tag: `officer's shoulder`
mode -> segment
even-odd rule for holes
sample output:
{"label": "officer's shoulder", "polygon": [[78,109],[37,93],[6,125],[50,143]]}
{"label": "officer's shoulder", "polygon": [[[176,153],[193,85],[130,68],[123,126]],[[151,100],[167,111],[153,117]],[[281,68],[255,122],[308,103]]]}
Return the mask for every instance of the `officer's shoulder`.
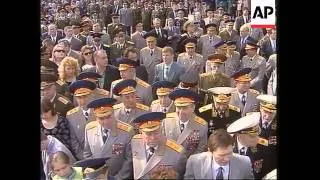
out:
{"label": "officer's shoulder", "polygon": [[102,45],[105,47],[110,48],[110,45],[104,44]]}
{"label": "officer's shoulder", "polygon": [[136,135],[135,135],[131,138],[134,139],[142,139],[142,134],[138,134]]}
{"label": "officer's shoulder", "polygon": [[138,78],[137,79],[136,81],[138,82],[136,83],[146,88],[151,86],[149,85],[151,84],[149,84],[146,82]]}
{"label": "officer's shoulder", "polygon": [[204,57],[200,54],[198,53],[197,53],[196,52],[195,57],[202,58]]}
{"label": "officer's shoulder", "polygon": [[125,106],[124,105],[123,103],[118,103],[120,104],[113,105],[113,109],[116,110],[121,108]]}
{"label": "officer's shoulder", "polygon": [[126,43],[133,45],[136,44],[134,42],[130,41],[126,41]]}
{"label": "officer's shoulder", "polygon": [[178,57],[182,57],[186,55],[185,54],[184,52],[179,54],[178,53]]}
{"label": "officer's shoulder", "polygon": [[148,47],[145,47],[140,50],[140,51],[144,51],[148,49]]}
{"label": "officer's shoulder", "polygon": [[181,153],[183,150],[184,149],[182,145],[179,144],[175,141],[171,139],[167,139],[166,146],[178,152],[179,153]]}
{"label": "officer's shoulder", "polygon": [[239,112],[240,112],[240,108],[237,107],[230,104],[229,105],[229,109]]}
{"label": "officer's shoulder", "polygon": [[140,103],[136,103],[136,108],[147,111],[149,111],[149,107],[145,105]]}
{"label": "officer's shoulder", "polygon": [[88,123],[85,127],[86,130],[89,130],[94,128],[98,126],[98,122],[96,121],[92,121]]}
{"label": "officer's shoulder", "polygon": [[133,131],[133,126],[131,126],[131,125],[121,121],[118,121],[117,124],[117,128],[124,131],[129,133]]}
{"label": "officer's shoulder", "polygon": [[199,112],[201,113],[206,111],[212,109],[212,104],[207,104],[209,105],[201,106],[203,107],[199,108]]}
{"label": "officer's shoulder", "polygon": [[203,118],[196,116],[194,120],[196,122],[201,125],[206,126],[207,126],[207,123]]}
{"label": "officer's shoulder", "polygon": [[206,77],[210,75],[212,73],[210,72],[206,72],[208,73],[204,73],[200,74],[200,78]]}
{"label": "officer's shoulder", "polygon": [[78,107],[76,107],[68,111],[66,115],[68,116],[73,114],[79,110],[81,108]]}
{"label": "officer's shoulder", "polygon": [[158,104],[159,104],[160,100],[159,102],[159,99],[152,101],[151,105]]}
{"label": "officer's shoulder", "polygon": [[72,102],[65,97],[61,96],[59,96],[58,98],[58,102],[59,101],[64,104],[67,105],[69,103],[70,103]]}
{"label": "officer's shoulder", "polygon": [[122,79],[118,79],[118,80],[113,81],[112,84],[116,85],[118,83],[122,81]]}
{"label": "officer's shoulder", "polygon": [[201,35],[200,38],[204,38],[208,36],[209,35],[204,34],[206,35]]}
{"label": "officer's shoulder", "polygon": [[172,113],[167,113],[166,116],[166,118],[174,118],[175,116],[175,112],[170,112]]}
{"label": "officer's shoulder", "polygon": [[56,83],[61,86],[65,84],[63,81],[59,80],[57,80]]}
{"label": "officer's shoulder", "polygon": [[107,95],[110,93],[108,91],[100,88],[95,88],[97,89],[97,93],[101,95]]}
{"label": "officer's shoulder", "polygon": [[254,89],[249,89],[249,93],[250,92],[255,95],[257,96],[261,93],[260,92]]}

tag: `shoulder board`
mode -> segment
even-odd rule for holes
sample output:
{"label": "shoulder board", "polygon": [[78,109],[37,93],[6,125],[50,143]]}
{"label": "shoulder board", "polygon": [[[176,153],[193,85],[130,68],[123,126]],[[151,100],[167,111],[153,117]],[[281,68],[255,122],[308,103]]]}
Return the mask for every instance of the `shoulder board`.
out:
{"label": "shoulder board", "polygon": [[194,120],[196,120],[194,121],[202,125],[206,126],[207,124],[207,122],[203,119],[197,116],[196,117]]}
{"label": "shoulder board", "polygon": [[142,139],[142,134],[138,134],[136,135],[135,135],[131,138],[136,139]]}
{"label": "shoulder board", "polygon": [[199,109],[200,114],[201,113],[208,110],[212,109],[212,104],[209,104],[204,106],[200,108]]}
{"label": "shoulder board", "polygon": [[65,83],[64,82],[60,80],[58,80],[55,82],[61,86]]}
{"label": "shoulder board", "polygon": [[115,42],[112,44],[110,45],[116,46],[117,44],[117,42]]}
{"label": "shoulder board", "polygon": [[258,144],[265,145],[263,146],[268,146],[268,140],[267,140],[263,138],[259,137],[258,142]]}
{"label": "shoulder board", "polygon": [[151,85],[146,82],[138,78],[137,77],[137,81],[136,79],[137,83],[146,88],[150,86]]}
{"label": "shoulder board", "polygon": [[254,89],[249,89],[249,93],[250,92],[254,94],[259,95],[260,93],[260,92]]}
{"label": "shoulder board", "polygon": [[97,121],[92,121],[88,123],[85,127],[86,131],[87,130],[97,127],[98,123]]}
{"label": "shoulder board", "polygon": [[152,103],[152,105],[155,104],[159,104],[159,99],[152,101],[151,105]]}
{"label": "shoulder board", "polygon": [[170,112],[172,113],[167,113],[166,116],[166,118],[174,118],[175,117],[175,113],[177,112]]}
{"label": "shoulder board", "polygon": [[104,44],[102,45],[109,48],[111,46],[109,45]]}
{"label": "shoulder board", "polygon": [[179,17],[175,17],[175,19],[181,19]]}
{"label": "shoulder board", "polygon": [[65,98],[63,97],[59,97],[58,100],[64,104],[68,104],[69,101]]}
{"label": "shoulder board", "polygon": [[70,115],[78,111],[79,109],[79,107],[76,107],[68,111],[66,115]]}
{"label": "shoulder board", "polygon": [[200,38],[208,36],[206,35],[201,35]]}
{"label": "shoulder board", "polygon": [[114,110],[119,109],[122,107],[123,107],[123,103],[118,104],[114,105],[113,104],[113,108]]}
{"label": "shoulder board", "polygon": [[240,108],[237,107],[230,104],[229,105],[229,109],[231,109],[235,111],[240,112]]}
{"label": "shoulder board", "polygon": [[176,151],[180,153],[181,152],[182,152],[184,148],[182,147],[184,146],[182,146],[175,141],[170,139],[167,139],[166,146],[167,146]]}
{"label": "shoulder board", "polygon": [[140,50],[143,50],[148,49],[148,47],[145,47]]}
{"label": "shoulder board", "polygon": [[149,111],[149,107],[145,105],[138,103],[136,103],[136,107],[139,109],[147,111]]}
{"label": "shoulder board", "polygon": [[116,80],[112,82],[114,85],[120,82],[121,81],[123,80],[121,79],[117,79],[119,80]]}
{"label": "shoulder board", "polygon": [[177,56],[181,56],[180,57],[185,55],[185,53],[181,53]]}
{"label": "shoulder board", "polygon": [[127,132],[133,131],[133,126],[132,126],[129,124],[119,121],[117,123],[117,128]]}
{"label": "shoulder board", "polygon": [[188,18],[187,17],[183,17],[183,19],[188,20]]}
{"label": "shoulder board", "polygon": [[129,44],[132,44],[133,46],[134,42],[129,41],[125,41]]}
{"label": "shoulder board", "polygon": [[211,72],[206,72],[208,73],[204,73],[200,74],[200,77],[205,77],[211,74]]}
{"label": "shoulder board", "polygon": [[109,93],[109,92],[103,89],[99,88],[97,88],[97,92],[101,95],[108,95]]}

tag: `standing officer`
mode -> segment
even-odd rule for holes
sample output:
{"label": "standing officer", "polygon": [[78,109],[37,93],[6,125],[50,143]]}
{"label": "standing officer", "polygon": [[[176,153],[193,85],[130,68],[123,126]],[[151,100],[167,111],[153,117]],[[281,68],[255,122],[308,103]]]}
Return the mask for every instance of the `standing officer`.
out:
{"label": "standing officer", "polygon": [[111,41],[113,44],[115,36],[114,30],[118,27],[118,28],[120,27],[124,27],[124,25],[120,23],[120,19],[118,14],[111,14],[112,19],[112,23],[108,24],[107,27],[107,32],[110,36]]}
{"label": "standing officer", "polygon": [[161,133],[161,120],[165,118],[165,113],[159,112],[152,112],[139,116],[132,122],[138,124],[139,129],[141,133],[134,136],[131,142],[133,161],[134,179],[181,179],[184,173],[185,169],[185,165],[186,159],[184,153],[184,148],[175,141],[167,138],[166,136]]}
{"label": "standing officer", "polygon": [[199,108],[199,116],[204,119],[208,122],[208,137],[211,135],[214,130],[223,128],[223,130],[227,128],[229,124],[233,123],[233,122],[241,117],[241,113],[239,108],[229,104],[230,98],[232,92],[236,91],[235,88],[227,87],[216,87],[208,90],[211,93],[213,93],[214,102],[212,103]]}
{"label": "standing officer", "polygon": [[114,114],[112,106],[116,100],[111,98],[102,98],[90,102],[87,106],[87,108],[93,108],[94,115],[96,116],[96,121],[93,121],[87,124],[85,128],[85,139],[84,154],[84,158],[101,158],[103,157],[110,158],[106,163],[109,167],[109,174],[112,176],[116,176],[116,178],[125,179],[132,178],[132,158],[130,142],[134,132],[132,126],[126,123],[117,120]]}
{"label": "standing officer", "polygon": [[152,84],[152,87],[155,89],[158,99],[153,101],[150,108],[152,112],[158,112],[169,113],[174,112],[176,108],[173,102],[169,97],[169,93],[172,92],[176,84],[168,81],[159,81]]}
{"label": "standing officer", "polygon": [[169,94],[170,99],[174,100],[174,103],[176,107],[176,112],[171,113],[167,114],[166,120],[163,120],[163,132],[165,136],[176,141],[180,144],[185,148],[187,157],[191,156],[190,155],[206,151],[207,141],[207,131],[208,133],[207,123],[205,120],[195,115],[194,111],[195,109],[195,104],[199,99],[198,94],[189,90],[184,89],[180,89],[174,91]]}

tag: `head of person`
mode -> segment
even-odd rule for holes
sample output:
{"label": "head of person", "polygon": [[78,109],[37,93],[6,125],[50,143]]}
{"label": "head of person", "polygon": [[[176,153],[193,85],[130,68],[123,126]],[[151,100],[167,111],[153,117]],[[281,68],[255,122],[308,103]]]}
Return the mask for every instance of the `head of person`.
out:
{"label": "head of person", "polygon": [[137,48],[131,47],[129,47],[125,49],[123,53],[123,57],[133,61],[136,61],[138,64],[138,54],[139,50]]}
{"label": "head of person", "polygon": [[276,104],[277,106],[277,97],[272,95],[260,95],[256,97],[258,98],[256,99],[260,100],[260,107],[261,119],[262,119],[270,123],[271,122],[275,119],[277,110]]}
{"label": "head of person", "polygon": [[173,90],[176,86],[177,85],[173,83],[168,81],[159,81],[154,83],[153,82],[152,86],[155,90],[156,88],[156,94],[159,100],[159,103],[161,107],[168,107],[172,102],[172,101],[169,97],[169,95]]}
{"label": "head of person", "polygon": [[253,112],[237,120],[228,126],[227,131],[228,133],[232,134],[236,134],[237,137],[239,141],[243,146],[248,147],[254,147],[257,145],[259,138],[258,134],[259,135],[261,131],[260,127],[259,126],[260,113],[258,112]]}
{"label": "head of person", "polygon": [[93,65],[95,65],[95,63],[93,59],[93,54],[92,47],[88,45],[86,45],[82,47],[81,50],[81,57],[83,61],[83,64],[85,64],[89,62]]}
{"label": "head of person", "polygon": [[120,1],[119,0],[115,0],[113,1],[115,6],[120,4]]}
{"label": "head of person", "polygon": [[131,79],[126,79],[128,80],[123,80],[116,84],[113,89],[113,92],[116,96],[120,96],[120,99],[121,101],[127,109],[131,109],[136,107],[137,100],[136,91],[136,87],[137,83],[135,80]]}
{"label": "head of person", "polygon": [[269,36],[270,36],[271,33],[272,35],[272,29],[274,28],[266,28],[266,35]]}
{"label": "head of person", "polygon": [[196,93],[190,90],[186,89],[177,89],[169,94],[169,98],[174,101],[174,103],[176,107],[176,111],[178,115],[180,120],[185,122],[186,121],[190,120],[193,116],[195,108],[195,104],[199,99],[199,95]]}
{"label": "head of person", "polygon": [[147,47],[151,48],[149,49],[154,49],[156,46],[157,41],[156,43],[157,34],[149,32],[145,34],[144,37],[146,40]]}
{"label": "head of person", "polygon": [[224,12],[224,8],[220,6],[220,7],[217,8],[217,12],[220,14],[222,14]]}
{"label": "head of person", "polygon": [[63,7],[64,7],[64,8],[67,12],[71,12],[72,11],[70,3],[65,3]]}
{"label": "head of person", "polygon": [[63,8],[61,8],[57,11],[59,12],[59,16],[62,17],[66,17],[67,15],[67,11]]}
{"label": "head of person", "polygon": [[193,38],[189,38],[185,40],[184,39],[183,43],[185,47],[186,53],[190,56],[191,56],[195,55],[196,51],[195,52],[196,48],[197,40]]}
{"label": "head of person", "polygon": [[230,18],[230,15],[228,13],[224,13],[222,16],[223,21],[226,23],[226,20],[227,22]]}
{"label": "head of person", "polygon": [[91,17],[92,15],[92,19],[98,19],[98,15],[95,11],[94,13],[92,13]]}
{"label": "head of person", "polygon": [[78,35],[80,32],[81,28],[81,24],[78,22],[73,22],[71,25],[73,30],[73,34],[76,35]]}
{"label": "head of person", "polygon": [[140,21],[139,23],[137,23],[135,27],[136,27],[136,31],[141,32],[143,31],[143,25]]}
{"label": "head of person", "polygon": [[208,56],[207,65],[208,66],[207,71],[210,72],[215,73],[213,74],[222,73],[224,70],[224,63],[227,59],[227,57],[223,54],[213,54]]}
{"label": "head of person", "polygon": [[96,46],[100,46],[101,44],[101,39],[102,33],[96,32],[92,34],[93,41],[93,45]]}
{"label": "head of person", "polygon": [[162,59],[164,63],[168,65],[172,63],[174,58],[174,51],[172,47],[167,46],[163,48],[162,51]]}
{"label": "head of person", "polygon": [[60,44],[64,46],[65,53],[67,54],[71,49],[71,44],[68,40],[64,39],[60,39],[58,42],[58,44]]}
{"label": "head of person", "polygon": [[41,64],[40,62],[41,66],[40,69],[41,73],[46,73],[56,75],[58,74],[58,65],[52,61],[51,61],[47,59],[41,59]]}
{"label": "head of person", "polygon": [[235,88],[227,87],[214,87],[216,88],[211,88],[207,90],[213,94],[214,104],[214,106],[218,113],[219,112],[226,112],[229,108],[229,102],[231,97],[231,93],[236,91]]}
{"label": "head of person", "polygon": [[101,32],[101,28],[99,23],[94,23],[93,26],[92,30],[93,28],[93,32],[97,33]]}
{"label": "head of person", "polygon": [[236,41],[229,41],[226,43],[227,47],[227,54],[229,54],[229,55],[234,53],[234,52],[236,48]]}
{"label": "head of person", "polygon": [[112,23],[115,24],[121,23],[120,22],[120,18],[118,14],[112,14]]}
{"label": "head of person", "polygon": [[101,67],[106,67],[108,64],[108,56],[105,50],[100,50],[102,49],[95,51],[94,54],[94,61],[96,64],[96,66]]}
{"label": "head of person", "polygon": [[55,36],[57,33],[57,29],[55,24],[49,24],[48,27],[48,35],[53,36]]}
{"label": "head of person", "polygon": [[180,82],[178,88],[181,89],[187,89],[194,92],[198,92],[198,87],[199,75],[197,73],[193,72],[187,72],[180,76],[179,81],[180,79]]}
{"label": "head of person", "polygon": [[200,21],[202,17],[201,18],[201,13],[197,11],[198,12],[194,12],[194,15],[195,21]]}
{"label": "head of person", "polygon": [[249,14],[249,9],[246,7],[244,7],[243,10],[243,16],[248,16]]}
{"label": "head of person", "polygon": [[272,29],[271,32],[270,37],[272,40],[276,40],[277,36],[277,33],[276,29]]}
{"label": "head of person", "polygon": [[46,99],[51,99],[55,96],[56,92],[56,82],[58,79],[59,78],[55,75],[50,73],[41,73],[41,97],[48,98]]}
{"label": "head of person", "polygon": [[59,74],[59,78],[64,81],[64,80],[72,78],[75,78],[80,72],[80,68],[78,62],[78,60],[72,57],[68,56],[61,61],[61,62],[58,69]]}
{"label": "head of person", "polygon": [[85,19],[82,23],[82,26],[81,24],[83,31],[87,32],[91,30],[92,24],[89,19]]}
{"label": "head of person", "polygon": [[206,12],[207,17],[209,18],[213,18],[214,16],[214,9],[207,9]]}
{"label": "head of person", "polygon": [[56,110],[55,109],[53,102],[51,102],[51,100],[46,97],[41,99],[41,119],[44,121],[49,121],[53,119],[57,114]]}
{"label": "head of person", "polygon": [[160,9],[160,5],[159,2],[155,2],[154,6],[154,10],[158,11]]}
{"label": "head of person", "polygon": [[96,90],[96,84],[93,82],[86,80],[79,80],[74,82],[68,87],[73,94],[78,104],[78,106],[84,109],[86,109],[87,104],[88,104],[92,93],[95,88]]}
{"label": "head of person", "polygon": [[247,37],[247,35],[248,37],[250,33],[250,29],[249,24],[245,24],[241,26],[240,29],[240,36],[243,38]]}
{"label": "head of person", "polygon": [[80,16],[80,9],[78,7],[74,7],[73,9],[73,13],[77,16]]}
{"label": "head of person", "polygon": [[214,45],[214,46],[216,53],[226,55],[227,51],[227,45],[225,41],[222,40],[220,41]]}
{"label": "head of person", "polygon": [[114,30],[116,41],[119,42],[121,44],[125,43],[125,36],[126,38],[125,30],[122,28],[117,28],[116,30],[115,28],[115,32]]}
{"label": "head of person", "polygon": [[113,126],[116,120],[116,119],[113,112],[113,106],[116,101],[116,99],[110,98],[101,98],[91,101],[87,106],[87,108],[92,108],[97,121],[101,126],[102,127],[106,129],[111,129]]}
{"label": "head of person", "polygon": [[218,30],[217,32],[217,25],[213,23],[211,24],[209,24],[205,26],[206,30],[207,30],[207,34],[211,37],[217,34]]}
{"label": "head of person", "polygon": [[167,21],[167,26],[171,27],[174,26],[174,20],[172,18],[168,18]]}
{"label": "head of person", "polygon": [[241,94],[247,93],[250,88],[250,81],[252,80],[249,74],[250,73],[252,69],[250,68],[243,68],[231,75],[231,78],[233,78],[235,82],[237,91]]}
{"label": "head of person", "polygon": [[182,9],[178,9],[177,11],[177,15],[179,18],[183,18],[185,15],[185,11]]}
{"label": "head of person", "polygon": [[186,31],[188,32],[186,33],[194,33],[195,31],[195,26],[194,21],[191,21],[189,20],[185,22],[183,26],[183,30]]}
{"label": "head of person", "polygon": [[135,67],[137,66],[137,62],[136,61],[125,58],[121,58],[118,62],[119,62],[119,68],[118,68],[120,72],[120,75],[123,80],[130,79],[134,79],[136,75],[136,72]]}
{"label": "head of person", "polygon": [[51,168],[53,172],[53,174],[58,176],[62,178],[64,177],[68,177],[73,172],[72,170],[72,166],[70,160],[70,159],[67,154],[62,151],[59,151],[55,153],[51,156],[50,164],[51,162]]}
{"label": "head of person", "polygon": [[41,47],[43,51],[42,54],[45,58],[49,59],[52,55],[52,51],[53,51],[54,44],[51,39],[47,38],[48,39],[44,39],[42,43],[42,47]]}
{"label": "head of person", "polygon": [[71,38],[73,34],[73,30],[71,26],[65,26],[64,31],[64,32],[66,36],[65,38]]}
{"label": "head of person", "polygon": [[98,87],[98,79],[103,77],[98,73],[94,72],[90,72],[90,71],[88,72],[83,72],[78,75],[77,80],[86,80],[92,82],[96,84],[96,87]]}
{"label": "head of person", "polygon": [[256,55],[259,47],[259,45],[258,45],[254,42],[247,41],[246,43],[245,50],[247,54],[247,56],[252,57]]}
{"label": "head of person", "polygon": [[156,147],[160,145],[165,137],[162,135],[161,130],[161,120],[163,120],[166,116],[166,114],[161,112],[151,112],[139,116],[133,120],[133,123],[137,125],[142,135],[143,142],[150,147]]}
{"label": "head of person", "polygon": [[153,21],[153,26],[158,29],[159,28],[161,28],[161,22],[160,18],[154,18]]}
{"label": "head of person", "polygon": [[229,19],[225,21],[226,25],[226,29],[229,31],[232,31],[234,24],[234,20],[229,20]]}

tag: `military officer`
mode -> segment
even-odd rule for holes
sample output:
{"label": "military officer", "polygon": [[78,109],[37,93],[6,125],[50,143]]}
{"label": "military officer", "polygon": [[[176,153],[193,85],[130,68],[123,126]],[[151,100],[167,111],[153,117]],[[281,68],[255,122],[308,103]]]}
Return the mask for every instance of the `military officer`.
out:
{"label": "military officer", "polygon": [[66,116],[67,111],[68,111],[74,108],[74,106],[69,99],[57,93],[56,89],[56,85],[55,85],[58,78],[57,76],[52,74],[42,73],[41,76],[41,96],[49,99],[53,103],[58,114],[64,117]]}
{"label": "military officer", "polygon": [[268,95],[260,95],[256,97],[258,98],[256,99],[260,100],[260,112],[261,116],[260,120],[259,125],[261,129],[260,137],[263,138],[264,142],[268,142],[264,144],[261,144],[263,143],[257,145],[258,150],[262,155],[264,159],[262,169],[261,175],[264,176],[271,171],[277,167],[277,159],[276,154],[277,150],[277,119],[276,115],[277,107],[276,109],[277,102],[277,98],[276,96]]}
{"label": "military officer", "polygon": [[179,9],[176,11],[178,16],[176,18],[175,16],[174,22],[174,26],[176,26],[180,28],[182,34],[183,32],[183,26],[188,19],[185,17],[184,18],[185,14],[185,10],[183,9]]}
{"label": "military officer", "polygon": [[96,116],[96,121],[93,121],[87,124],[85,128],[85,133],[84,158],[109,158],[106,163],[109,167],[108,172],[111,176],[114,176],[118,179],[128,179],[132,178],[132,156],[130,143],[132,136],[134,132],[132,126],[126,123],[117,120],[114,114],[113,105],[116,100],[111,98],[102,98],[90,102],[87,106],[87,108],[93,108],[94,115]]}
{"label": "military officer", "polygon": [[241,117],[241,113],[239,108],[229,104],[230,97],[232,92],[236,91],[235,88],[227,87],[216,87],[214,88],[210,88],[208,91],[213,94],[214,98],[214,102],[212,103],[199,108],[199,116],[204,119],[208,122],[208,137],[211,135],[214,130],[223,128],[223,130],[227,128],[229,124],[233,123],[233,122]]}
{"label": "military officer", "polygon": [[185,47],[186,52],[178,54],[177,63],[178,63],[184,67],[185,67],[187,73],[194,71],[195,72],[198,74],[202,73],[204,70],[205,63],[203,59],[203,56],[197,53],[196,53],[195,49],[196,49],[197,40],[193,38],[187,38],[182,43]]}
{"label": "military officer", "polygon": [[124,25],[120,23],[120,18],[118,17],[121,17],[117,14],[111,14],[112,19],[112,23],[111,23],[107,25],[107,32],[110,36],[110,38],[113,44],[115,35],[114,31],[116,27],[124,26]]}
{"label": "military officer", "polygon": [[170,92],[172,92],[176,84],[168,81],[159,81],[152,84],[152,87],[155,89],[158,99],[153,101],[150,108],[152,112],[159,112],[168,113],[175,112],[175,106],[172,100],[168,96]]}
{"label": "military officer", "polygon": [[121,79],[116,80],[111,83],[111,97],[114,97],[115,93],[113,91],[114,86],[123,80],[131,79],[136,81],[137,84],[136,89],[136,95],[140,103],[141,103],[148,106],[151,104],[153,98],[152,95],[152,87],[146,82],[136,77],[136,71],[135,67],[137,66],[137,62],[136,61],[125,58],[123,58],[118,61],[119,63],[119,68]]}
{"label": "military officer", "polygon": [[116,105],[113,107],[115,111],[115,117],[121,121],[128,123],[132,123],[132,120],[138,116],[145,113],[149,111],[149,107],[145,105],[138,103],[137,104],[136,89],[137,83],[136,81],[131,79],[126,79],[128,80],[123,80],[116,84],[113,89],[113,93],[118,96],[120,96],[120,101],[121,103]]}
{"label": "military officer", "polygon": [[233,135],[235,141],[234,145],[233,152],[241,155],[245,155],[249,157],[251,161],[254,175],[255,179],[260,179],[262,178],[261,174],[261,170],[263,166],[264,159],[261,155],[261,154],[256,147],[258,143],[264,143],[259,138],[258,134],[262,131],[261,130],[259,126],[260,113],[258,112],[254,112],[250,114],[243,117],[239,119],[233,123],[227,128],[227,132]]}
{"label": "military officer", "polygon": [[203,152],[207,150],[207,138],[208,140],[207,133],[208,131],[207,122],[203,119],[195,115],[194,111],[195,109],[195,104],[193,104],[199,100],[198,94],[189,90],[184,89],[180,89],[174,91],[169,94],[170,99],[174,100],[174,103],[176,107],[176,112],[171,113],[167,114],[166,119],[162,123],[162,130],[166,137],[172,139],[176,141],[184,147],[186,151],[186,156],[189,157],[190,155]]}
{"label": "military officer", "polygon": [[76,137],[75,139],[80,145],[80,153],[77,153],[77,157],[80,157],[77,159],[83,159],[83,153],[85,137],[85,127],[88,122],[91,121],[95,120],[93,114],[91,110],[87,108],[87,105],[90,101],[90,96],[95,88],[96,87],[95,83],[89,81],[83,80],[79,80],[74,82],[70,85],[70,91],[74,94],[74,98],[77,102],[78,106],[72,109],[67,112],[66,117],[69,122],[69,125],[70,131],[73,131]]}
{"label": "military officer", "polygon": [[236,51],[235,52],[236,46],[236,41],[227,41],[226,43],[227,47],[226,52],[227,60],[225,62],[225,74],[230,77],[232,74],[239,70],[241,65],[240,58],[240,53]]}
{"label": "military officer", "polygon": [[110,46],[102,43],[101,40],[101,36],[104,34],[100,33],[92,33],[91,35],[93,39],[93,47],[92,45],[93,49],[92,47],[93,52],[94,52],[101,49],[105,50],[108,56],[109,57],[110,57],[111,49],[110,51]]}
{"label": "military officer", "polygon": [[82,169],[83,173],[83,179],[108,179],[106,180],[114,179],[114,177],[113,177],[108,174],[108,168],[107,163],[106,163],[109,158],[89,158],[91,159],[87,159],[75,162],[73,165],[73,167],[78,167]]}
{"label": "military officer", "polygon": [[179,145],[176,141],[169,139],[161,133],[161,120],[165,118],[165,113],[159,112],[151,112],[140,116],[136,118],[133,122],[137,124],[141,133],[136,135],[132,138],[131,145],[132,149],[133,161],[134,179],[182,179],[185,170],[185,166],[186,160],[183,146]]}

